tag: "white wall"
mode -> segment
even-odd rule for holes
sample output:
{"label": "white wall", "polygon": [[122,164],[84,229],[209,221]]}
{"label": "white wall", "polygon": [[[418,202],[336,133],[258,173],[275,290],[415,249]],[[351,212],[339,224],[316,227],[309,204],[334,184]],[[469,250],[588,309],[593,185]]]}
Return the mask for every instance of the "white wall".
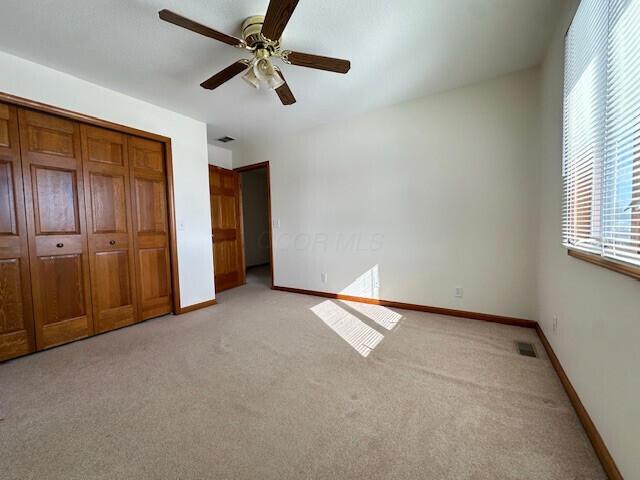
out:
{"label": "white wall", "polygon": [[247,267],[264,264],[270,262],[269,243],[269,236],[268,199],[267,168],[262,168],[241,173],[245,253]]}
{"label": "white wall", "polygon": [[[365,114],[352,120],[315,128],[294,136],[272,139],[256,148],[247,145],[234,151],[234,167],[270,160],[271,164],[272,218],[282,226],[275,228],[275,285],[351,294],[419,304],[535,319],[536,210],[539,71],[535,69]],[[464,288],[464,298],[453,297],[456,285]],[[327,283],[321,282],[321,272],[329,274]]]}
{"label": "white wall", "polygon": [[176,218],[178,227],[177,240],[181,303],[184,307],[214,298],[212,251],[210,241],[210,223],[208,186],[206,125],[201,122],[37,64],[0,52],[0,91],[118,123],[171,138],[174,180]]}
{"label": "white wall", "polygon": [[[624,477],[628,479],[640,478],[640,375],[637,370],[640,365],[640,286],[637,280],[567,256],[566,249],[561,246],[561,216],[562,108],[564,37],[577,2],[572,0],[552,42],[542,67],[542,130],[540,182],[538,195],[540,199],[538,293],[538,320],[572,383],[602,436]],[[559,317],[557,333],[553,333],[552,322],[554,314]]]}
{"label": "white wall", "polygon": [[209,144],[207,145],[208,153],[208,163],[213,165],[227,169],[232,169],[232,151],[228,149],[222,148],[215,145]]}

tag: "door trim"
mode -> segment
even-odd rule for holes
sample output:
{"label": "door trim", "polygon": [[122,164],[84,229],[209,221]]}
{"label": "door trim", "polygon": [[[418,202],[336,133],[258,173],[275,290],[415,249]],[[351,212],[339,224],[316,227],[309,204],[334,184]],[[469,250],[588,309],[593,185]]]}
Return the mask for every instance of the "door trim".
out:
{"label": "door trim", "polygon": [[[232,169],[239,174],[241,173],[266,168],[267,172],[267,200],[268,208],[269,230],[269,252],[270,264],[271,288],[274,289],[274,266],[273,243],[273,233],[271,189],[271,183],[270,162],[268,161],[258,163]],[[243,258],[244,256],[244,224],[242,224],[243,252]],[[240,190],[242,195],[242,182],[240,182]],[[246,264],[245,266],[245,273],[246,271]],[[241,203],[241,209],[242,207],[242,201]]]}
{"label": "door trim", "polygon": [[216,298],[211,300],[195,304],[182,308],[176,313],[181,314],[182,314],[209,307],[217,304]]}
{"label": "door trim", "polygon": [[169,248],[171,279],[173,294],[173,314],[179,314],[183,309],[180,300],[180,292],[178,271],[178,258],[177,254],[175,202],[172,153],[171,138],[100,119],[92,116],[53,106],[6,93],[0,91],[0,101],[9,104],[54,115],[79,122],[159,142],[164,144],[167,198],[169,233]]}

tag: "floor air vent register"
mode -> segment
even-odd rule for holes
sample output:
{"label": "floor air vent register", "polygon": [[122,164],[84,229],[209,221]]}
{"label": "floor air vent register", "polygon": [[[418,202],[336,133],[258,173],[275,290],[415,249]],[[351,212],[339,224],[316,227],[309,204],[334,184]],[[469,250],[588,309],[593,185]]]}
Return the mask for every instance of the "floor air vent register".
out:
{"label": "floor air vent register", "polygon": [[533,357],[537,357],[537,355],[534,347],[532,343],[516,341],[516,348],[519,354],[525,356]]}

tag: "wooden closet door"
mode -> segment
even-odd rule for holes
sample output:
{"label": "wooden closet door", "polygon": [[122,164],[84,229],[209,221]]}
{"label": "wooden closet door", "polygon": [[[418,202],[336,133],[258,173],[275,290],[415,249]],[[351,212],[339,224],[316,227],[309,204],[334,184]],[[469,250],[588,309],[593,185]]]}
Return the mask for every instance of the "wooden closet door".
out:
{"label": "wooden closet door", "polygon": [[135,137],[128,137],[133,202],[134,238],[138,287],[138,305],[142,320],[170,313],[172,309],[171,283],[167,210],[167,199],[164,145],[160,143]]}
{"label": "wooden closet door", "polygon": [[37,349],[42,349],[91,335],[93,331],[87,246],[80,134],[79,124],[58,117],[22,109],[19,112],[20,142],[22,157],[30,258]]}
{"label": "wooden closet door", "polygon": [[215,291],[218,292],[238,286],[245,283],[245,275],[241,201],[241,192],[239,174],[233,171],[209,165],[210,199],[215,281]]}
{"label": "wooden closet door", "polygon": [[24,206],[22,171],[20,154],[17,111],[15,107],[0,103],[0,300],[0,361],[35,351],[35,345],[28,249],[28,244]]}
{"label": "wooden closet door", "polygon": [[81,129],[89,259],[91,278],[94,325],[95,332],[99,333],[132,324],[137,321],[137,312],[135,286],[135,259],[133,255],[133,248],[130,186],[127,141],[126,136],[112,131],[81,124]]}

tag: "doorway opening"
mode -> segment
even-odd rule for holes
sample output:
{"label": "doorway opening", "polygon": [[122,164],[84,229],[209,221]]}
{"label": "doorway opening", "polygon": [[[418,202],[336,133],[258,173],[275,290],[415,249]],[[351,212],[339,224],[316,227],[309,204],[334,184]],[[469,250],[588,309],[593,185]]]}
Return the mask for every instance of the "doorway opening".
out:
{"label": "doorway opening", "polygon": [[244,252],[246,281],[261,283],[273,287],[272,229],[271,212],[270,177],[270,169],[269,162],[260,163],[234,169],[240,176],[243,232],[243,246]]}

